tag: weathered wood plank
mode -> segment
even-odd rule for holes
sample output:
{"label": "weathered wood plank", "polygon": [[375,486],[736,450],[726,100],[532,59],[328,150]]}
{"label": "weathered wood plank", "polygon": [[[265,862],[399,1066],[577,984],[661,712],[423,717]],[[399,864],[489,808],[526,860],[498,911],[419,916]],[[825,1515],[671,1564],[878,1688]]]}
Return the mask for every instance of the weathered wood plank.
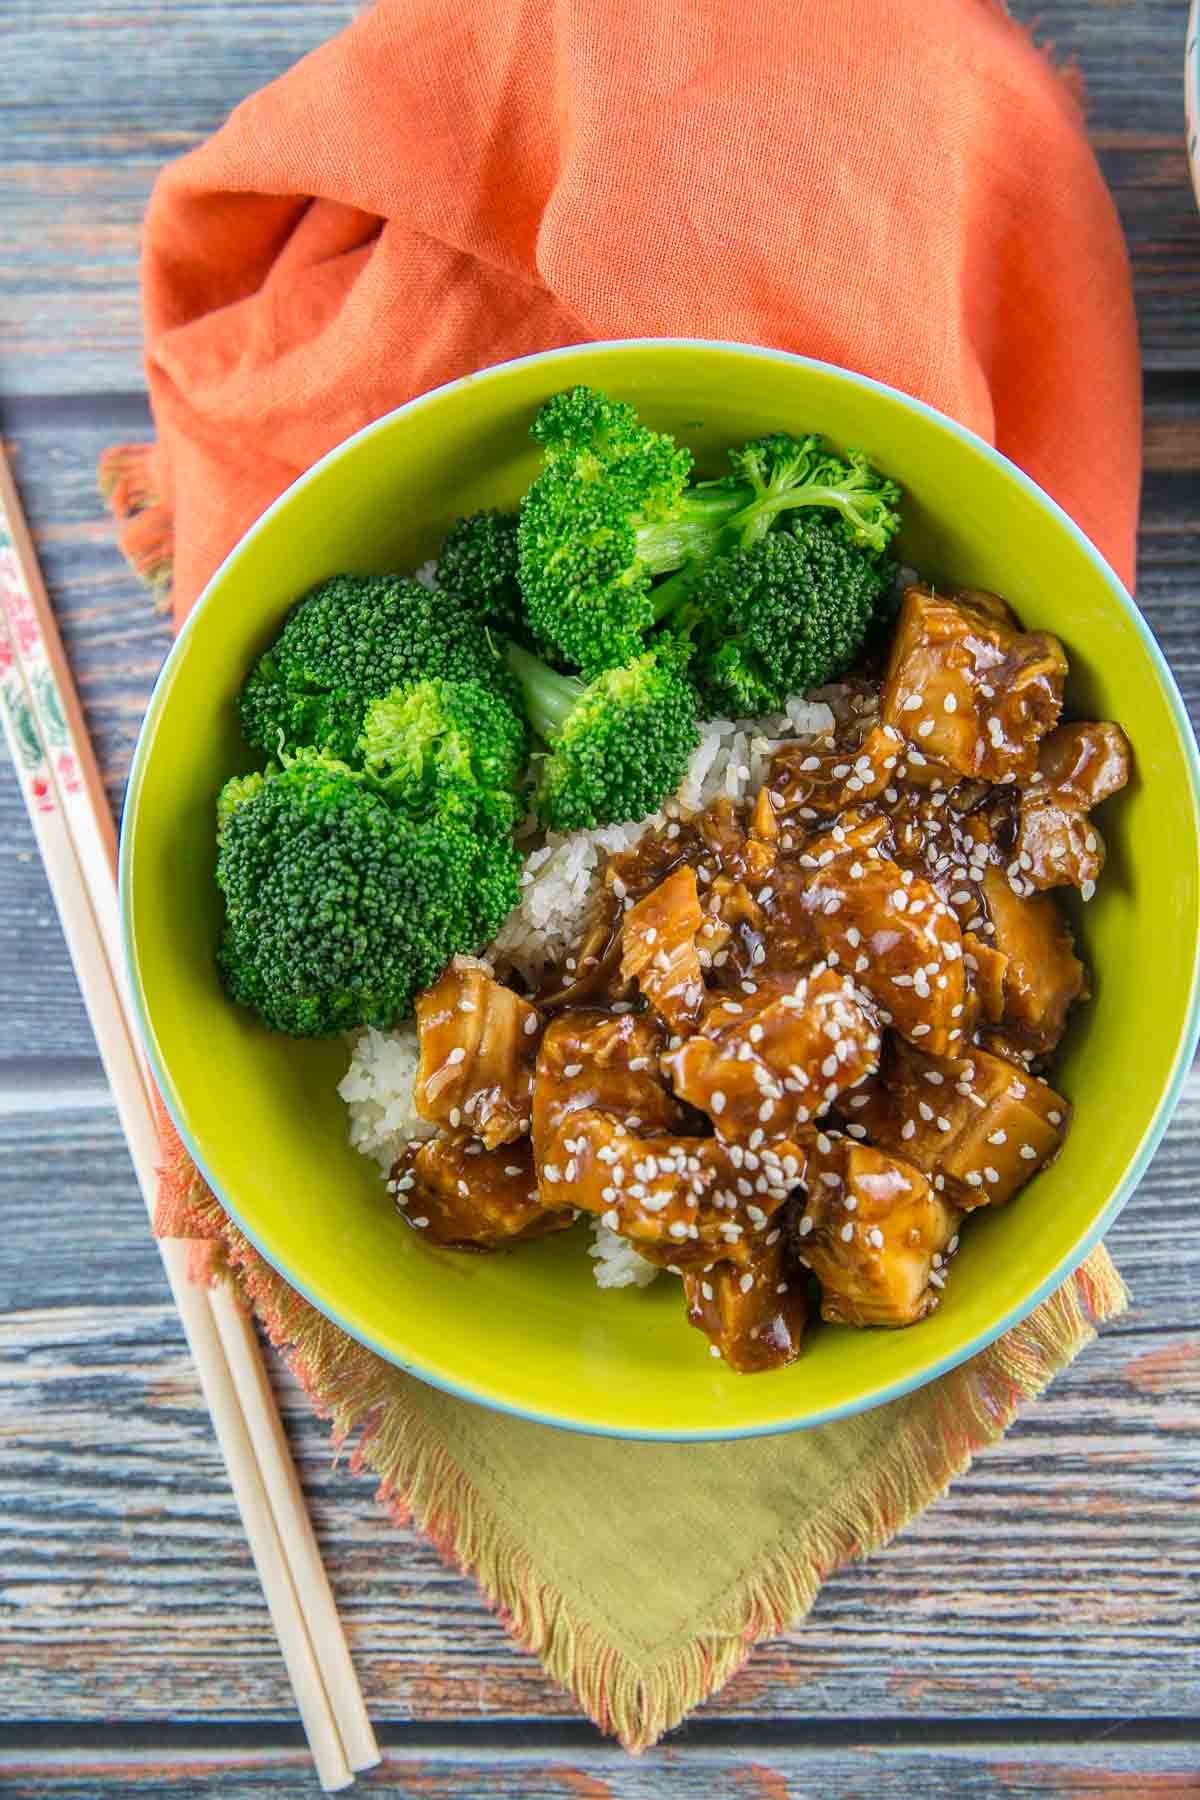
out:
{"label": "weathered wood plank", "polygon": [[[1194,1608],[1194,1496],[1200,1473],[1200,1341],[1191,1179],[1200,1124],[1200,1083],[1193,1079],[1179,1124],[1181,1152],[1169,1145],[1110,1239],[1138,1302],[1130,1320],[1107,1333],[978,1466],[881,1557],[830,1580],[809,1623],[758,1652],[706,1718],[920,1717],[1185,1714],[1200,1701],[1200,1632]],[[282,1668],[111,1114],[100,1110],[50,1118],[0,1118],[0,1442],[0,1633],[5,1718],[250,1718],[290,1712]],[[384,1720],[573,1716],[531,1659],[514,1652],[472,1588],[407,1531],[396,1531],[371,1504],[371,1479],[330,1467],[328,1438],[295,1385],[277,1370],[278,1392],[336,1591],[375,1714]]]}
{"label": "weathered wood plank", "polygon": [[[1028,1800],[1051,1796],[1082,1800],[1180,1799],[1199,1793],[1196,1748],[1186,1742],[1158,1744],[1107,1743],[1098,1735],[1075,1745],[1043,1744],[1023,1735],[1006,1744],[981,1743],[922,1748],[872,1741],[831,1746],[716,1749],[683,1741],[665,1745],[635,1760],[603,1747],[569,1753],[557,1747],[483,1751],[442,1745],[386,1746],[380,1767],[358,1780],[364,1791],[385,1792],[402,1800],[564,1800],[564,1795],[586,1800],[671,1800],[797,1800],[836,1795],[839,1800]],[[167,1800],[197,1800],[218,1790],[279,1800],[311,1800],[314,1779],[304,1750],[239,1748],[233,1733],[230,1746],[164,1757],[162,1753],[94,1750],[0,1751],[0,1783],[11,1800],[92,1800],[98,1792],[142,1794]]]}
{"label": "weathered wood plank", "polygon": [[[290,7],[256,1],[233,8],[218,0],[160,7],[149,1],[87,9],[65,0],[49,6],[15,0],[6,9],[5,61],[21,78],[10,84],[0,156],[0,363],[5,391],[33,394],[132,389],[142,384],[136,254],[140,221],[157,166],[203,141],[241,97],[272,78],[351,18],[354,7],[335,3]],[[1182,25],[1177,0],[1022,1],[1012,9],[1025,19],[1042,18],[1041,36],[1078,62],[1089,89],[1091,127],[1129,237],[1146,364],[1158,368],[1195,368],[1200,360],[1191,317],[1200,279],[1200,248],[1183,144]]]}

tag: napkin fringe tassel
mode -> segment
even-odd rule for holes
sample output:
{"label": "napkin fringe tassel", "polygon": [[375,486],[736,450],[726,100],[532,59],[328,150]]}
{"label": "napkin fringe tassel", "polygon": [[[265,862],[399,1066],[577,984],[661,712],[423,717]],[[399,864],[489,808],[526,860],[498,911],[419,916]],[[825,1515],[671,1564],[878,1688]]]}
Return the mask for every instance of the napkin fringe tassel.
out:
{"label": "napkin fringe tassel", "polygon": [[163,1113],[164,1162],[157,1228],[160,1235],[198,1238],[194,1272],[199,1279],[231,1277],[304,1387],[319,1415],[331,1421],[338,1451],[353,1438],[352,1468],[369,1468],[381,1479],[378,1497],[399,1523],[413,1524],[447,1561],[472,1576],[507,1629],[577,1701],[598,1726],[635,1754],[646,1749],[735,1674],[758,1641],[790,1627],[809,1611],[825,1578],[842,1566],[882,1547],[969,1467],[975,1454],[1002,1436],[1023,1403],[1038,1395],[1094,1336],[1096,1325],[1125,1310],[1127,1291],[1102,1245],[1096,1248],[1075,1275],[1016,1328],[916,1396],[924,1404],[879,1462],[869,1486],[846,1494],[826,1518],[791,1537],[704,1636],[648,1668],[573,1616],[565,1600],[538,1578],[526,1552],[505,1535],[470,1479],[409,1403],[399,1371],[344,1333],[302,1299],[253,1248],[203,1182]]}
{"label": "napkin fringe tassel", "polygon": [[118,527],[118,545],[139,578],[151,589],[158,611],[170,610],[174,522],[173,509],[163,500],[157,444],[145,442],[112,446],[101,453],[97,470],[98,488]]}

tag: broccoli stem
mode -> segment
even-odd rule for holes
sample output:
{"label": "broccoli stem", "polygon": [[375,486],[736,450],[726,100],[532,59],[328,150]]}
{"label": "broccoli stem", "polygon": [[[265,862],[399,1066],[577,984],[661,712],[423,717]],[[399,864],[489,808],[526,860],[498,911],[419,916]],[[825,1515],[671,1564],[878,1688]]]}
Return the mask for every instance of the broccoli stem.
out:
{"label": "broccoli stem", "polygon": [[[711,556],[720,549],[753,543],[780,513],[807,506],[832,509],[856,526],[863,518],[854,492],[827,485],[812,484],[775,493],[761,494],[748,485],[711,492],[694,491],[687,496],[685,517],[681,525],[639,531],[639,552],[655,571],[674,571],[652,589],[653,622],[658,624],[683,605],[695,589]],[[655,549],[663,552],[657,559],[647,559],[641,545],[648,531]],[[679,555],[667,547],[672,544],[680,549]]]}
{"label": "broccoli stem", "polygon": [[586,684],[578,678],[558,673],[537,657],[515,644],[508,644],[505,661],[522,689],[530,722],[539,736],[549,744],[560,736],[568,720],[586,689]]}
{"label": "broccoli stem", "polygon": [[639,526],[637,533],[637,555],[653,575],[677,569],[686,561],[708,554],[727,521],[744,508],[754,491],[747,487],[736,489],[692,490],[683,497],[671,520]]}

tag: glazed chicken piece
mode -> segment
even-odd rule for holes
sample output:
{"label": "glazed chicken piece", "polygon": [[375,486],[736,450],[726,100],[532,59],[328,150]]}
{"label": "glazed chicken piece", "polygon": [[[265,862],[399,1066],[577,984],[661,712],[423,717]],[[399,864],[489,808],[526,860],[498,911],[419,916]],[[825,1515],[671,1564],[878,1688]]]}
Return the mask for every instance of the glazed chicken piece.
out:
{"label": "glazed chicken piece", "polygon": [[1006,1203],[1028,1180],[1057,1155],[1067,1133],[1070,1105],[1045,1082],[976,1046],[958,1060],[933,1057],[891,1035],[878,1079],[850,1098],[848,1131],[907,1158],[933,1180],[935,1188],[963,1210]]}
{"label": "glazed chicken piece", "polygon": [[922,759],[947,766],[961,775],[996,782],[1028,780],[1035,772],[1038,740],[1058,722],[1068,664],[1059,640],[1046,632],[1022,632],[1010,609],[998,597],[973,591],[945,597],[918,583],[906,591],[895,631],[884,688],[882,719],[901,733]]}
{"label": "glazed chicken piece", "polygon": [[797,1228],[798,1257],[811,1267],[822,1287],[821,1317],[829,1322],[856,1325],[906,1326],[924,1317],[938,1304],[938,1290],[944,1285],[946,1260],[957,1246],[958,1212],[912,1161],[850,1138],[821,1133],[810,1155],[806,1205]]}
{"label": "glazed chicken piece", "polygon": [[825,740],[787,745],[777,752],[772,762],[771,787],[779,797],[781,812],[790,823],[793,819],[804,821],[835,815],[878,796],[891,783],[906,748],[900,734],[893,726],[873,723],[856,743],[844,744]]}
{"label": "glazed chicken piece", "polygon": [[490,1149],[516,1140],[529,1129],[534,1066],[541,1020],[533,1007],[516,993],[494,980],[484,964],[459,956],[435,985],[423,993],[415,1004],[421,1056],[414,1092],[415,1109],[426,1119],[449,1129],[471,1131]]}
{"label": "glazed chicken piece", "polygon": [[1043,740],[1039,748],[1037,773],[1031,786],[1022,793],[1010,878],[1036,891],[1074,884],[1089,900],[1104,865],[1105,842],[1089,817],[1090,809],[1125,787],[1130,771],[1130,747],[1124,733],[1112,723],[1082,723],[1060,726]]}
{"label": "glazed chicken piece", "polygon": [[590,1110],[607,1114],[633,1131],[666,1132],[682,1127],[683,1110],[665,1087],[659,1073],[659,1056],[666,1040],[662,1028],[652,1015],[612,1014],[582,1010],[557,1017],[546,1030],[539,1050],[533,1091],[532,1136],[535,1164],[545,1188],[556,1185],[557,1176],[544,1174],[547,1160],[554,1166],[554,1143],[563,1125],[577,1113]]}
{"label": "glazed chicken piece", "polygon": [[[731,799],[722,798],[699,817],[698,824],[705,848],[724,874],[751,885],[768,879],[776,861],[775,835],[773,830],[756,829],[753,819],[748,826],[742,823]],[[764,815],[756,813],[761,828]]]}
{"label": "glazed chicken piece", "polygon": [[718,1259],[744,1263],[778,1240],[778,1228],[771,1222],[803,1175],[804,1153],[797,1144],[785,1140],[751,1154],[712,1138],[631,1131],[607,1114],[590,1110],[569,1115],[549,1145],[541,1169],[544,1193],[547,1182],[574,1206],[600,1217],[605,1226],[628,1239],[647,1260],[675,1268],[707,1265]]}
{"label": "glazed chicken piece", "polygon": [[683,1283],[689,1322],[707,1335],[712,1351],[739,1373],[756,1373],[786,1366],[798,1358],[808,1310],[803,1280],[789,1267],[787,1245],[782,1237],[745,1265],[720,1260],[707,1269],[684,1270]]}
{"label": "glazed chicken piece", "polygon": [[1008,964],[1008,957],[975,933],[965,932],[963,936],[963,959],[967,984],[975,1003],[979,1020],[986,1024],[997,1025],[1003,1020],[1005,1008],[1005,981]]}
{"label": "glazed chicken piece", "polygon": [[409,1224],[437,1243],[450,1247],[489,1250],[563,1229],[574,1222],[571,1207],[546,1207],[534,1178],[532,1156],[528,1140],[486,1151],[476,1138],[461,1132],[450,1132],[409,1148],[393,1170],[392,1191]]}
{"label": "glazed chicken piece", "polygon": [[805,887],[803,902],[822,946],[885,1009],[896,1029],[941,1054],[963,1039],[965,992],[961,932],[955,913],[928,882],[869,847],[863,850],[837,840],[838,827],[810,843],[800,865],[816,864]]}
{"label": "glazed chicken piece", "polygon": [[621,977],[636,981],[647,1001],[674,1032],[687,1031],[698,1017],[705,995],[703,975],[695,940],[703,920],[694,868],[682,864],[624,915]]}
{"label": "glazed chicken piece", "polygon": [[996,951],[1005,956],[1003,1028],[1010,1037],[1030,1054],[1041,1055],[1050,1052],[1061,1039],[1069,1009],[1076,1001],[1087,996],[1086,972],[1075,954],[1071,931],[1051,894],[1017,895],[1005,873],[991,867],[984,876],[983,891]]}
{"label": "glazed chicken piece", "polygon": [[709,1115],[720,1138],[754,1152],[764,1143],[791,1136],[877,1066],[880,1036],[865,1000],[849,978],[821,963],[798,975],[771,974],[732,993],[710,995],[695,1034],[662,1057],[662,1068],[679,1096]]}

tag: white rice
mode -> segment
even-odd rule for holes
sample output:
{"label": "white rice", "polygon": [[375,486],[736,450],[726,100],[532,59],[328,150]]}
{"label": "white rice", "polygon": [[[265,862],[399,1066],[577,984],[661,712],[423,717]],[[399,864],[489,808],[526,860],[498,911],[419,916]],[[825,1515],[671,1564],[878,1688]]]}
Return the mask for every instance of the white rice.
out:
{"label": "white rice", "polygon": [[597,1285],[602,1288],[610,1288],[630,1286],[645,1287],[655,1280],[661,1269],[641,1256],[626,1239],[611,1231],[598,1220],[593,1223],[594,1241],[587,1253],[594,1259],[593,1274]]}
{"label": "white rice", "polygon": [[420,1057],[416,1024],[409,1024],[385,1033],[368,1026],[353,1036],[350,1065],[337,1090],[349,1108],[349,1138],[353,1148],[375,1159],[386,1176],[409,1140],[430,1138],[437,1128],[422,1118],[414,1107],[414,1087]]}
{"label": "white rice", "polygon": [[[646,831],[666,824],[666,811],[637,822],[568,834],[548,834],[527,853],[521,879],[522,897],[487,953],[499,976],[517,972],[535,986],[548,966],[560,961],[578,941],[609,854],[631,848]],[[836,686],[816,697],[788,699],[785,712],[751,719],[706,721],[671,810],[684,814],[702,810],[724,794],[738,803],[751,801],[762,786],[775,751],[785,742],[819,736],[833,727],[836,712],[846,711],[848,691]],[[414,1024],[385,1033],[367,1027],[353,1037],[350,1066],[337,1091],[349,1107],[351,1144],[389,1171],[410,1140],[428,1138],[436,1129],[417,1114],[412,1097],[420,1053]],[[659,1273],[623,1239],[597,1223],[591,1252],[594,1277],[600,1287],[645,1286]]]}

